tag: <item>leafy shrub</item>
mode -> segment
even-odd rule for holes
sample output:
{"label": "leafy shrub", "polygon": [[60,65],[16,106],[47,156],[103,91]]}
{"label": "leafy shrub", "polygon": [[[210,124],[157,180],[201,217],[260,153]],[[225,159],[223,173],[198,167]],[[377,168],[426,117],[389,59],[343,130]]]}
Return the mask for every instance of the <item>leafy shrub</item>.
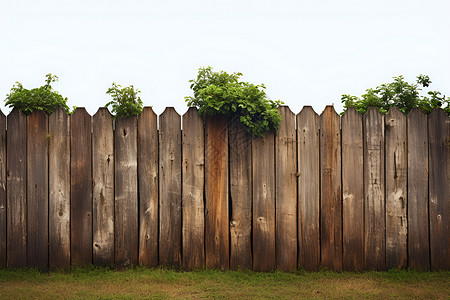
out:
{"label": "leafy shrub", "polygon": [[137,89],[136,89],[131,85],[127,87],[121,88],[121,86],[115,83],[112,83],[112,86],[108,89],[106,93],[112,95],[110,96],[114,99],[105,105],[107,107],[111,105],[112,107],[112,113],[115,119],[121,118],[125,118],[132,115],[139,115],[143,109],[143,102],[137,94],[141,92]]}
{"label": "leafy shrub", "polygon": [[282,118],[277,109],[282,102],[278,100],[274,101],[267,99],[264,89],[265,85],[254,85],[247,82],[240,82],[239,79],[243,73],[237,73],[229,74],[223,71],[218,72],[214,72],[211,67],[199,68],[196,80],[190,80],[192,83],[190,87],[194,93],[194,97],[188,96],[184,98],[189,106],[197,107],[199,111],[200,116],[208,117],[218,115],[228,115],[237,114],[241,122],[249,132],[256,136],[263,137],[267,131],[274,130],[278,133],[278,128]]}
{"label": "leafy shrub", "polygon": [[29,90],[24,88],[21,83],[17,82],[11,89],[5,100],[5,105],[9,107],[17,108],[25,114],[31,114],[33,111],[38,110],[44,111],[45,113],[50,114],[59,107],[61,107],[69,114],[71,113],[69,108],[66,103],[68,99],[61,96],[58,92],[53,90],[50,83],[58,81],[58,77],[49,73],[46,76],[46,84],[40,87]]}
{"label": "leafy shrub", "polygon": [[344,111],[350,107],[354,107],[359,113],[364,114],[370,106],[379,107],[380,113],[386,114],[390,107],[395,106],[399,108],[404,113],[409,113],[412,108],[417,107],[421,108],[425,113],[429,114],[435,108],[443,108],[446,113],[450,116],[450,98],[443,96],[437,91],[429,91],[426,96],[420,95],[421,88],[418,86],[427,87],[431,84],[430,78],[426,75],[418,75],[416,83],[410,84],[404,80],[403,76],[393,77],[394,81],[386,84],[382,84],[374,89],[371,88],[366,90],[367,93],[359,97],[343,94],[340,101],[344,104]]}

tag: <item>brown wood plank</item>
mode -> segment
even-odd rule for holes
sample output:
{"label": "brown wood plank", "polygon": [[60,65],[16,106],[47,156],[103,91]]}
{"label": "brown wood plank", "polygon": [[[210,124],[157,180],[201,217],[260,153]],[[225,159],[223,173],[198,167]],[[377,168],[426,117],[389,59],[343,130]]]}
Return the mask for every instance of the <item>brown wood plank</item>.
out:
{"label": "brown wood plank", "polygon": [[386,202],[386,269],[396,268],[401,269],[407,267],[407,151],[407,131],[406,116],[396,107],[391,107],[385,118],[385,152]]}
{"label": "brown wood plank", "polygon": [[115,210],[114,227],[115,263],[118,266],[123,267],[138,264],[138,192],[137,169],[137,119],[136,115],[116,120],[115,134],[114,139],[115,146],[114,148],[115,160],[114,164],[115,168]]}
{"label": "brown wood plank", "polygon": [[408,116],[407,121],[408,161],[408,206],[408,265],[410,269],[425,271],[429,271],[429,237],[428,214],[428,143],[427,116],[418,108],[414,108]]}
{"label": "brown wood plank", "polygon": [[297,116],[297,140],[298,162],[298,242],[298,266],[309,271],[318,271],[320,264],[320,238],[319,215],[320,186],[319,151],[319,117],[314,111],[311,106],[305,106]]}
{"label": "brown wood plank", "polygon": [[198,110],[192,107],[183,115],[182,150],[182,205],[183,209],[182,214],[182,250],[183,264],[184,268],[190,270],[196,268],[200,268],[205,265],[204,236],[204,163],[204,130],[203,121],[198,114]]}
{"label": "brown wood plank", "polygon": [[430,245],[431,267],[431,271],[444,270],[450,270],[449,245],[450,245],[449,218],[449,204],[450,200],[449,196],[450,178],[450,122],[449,118],[442,109],[434,109],[428,119],[429,153],[429,210],[430,232]]}
{"label": "brown wood plank", "polygon": [[158,264],[158,173],[158,140],[157,117],[151,107],[145,107],[138,117],[138,169],[139,193],[139,263],[147,266],[156,267]]}
{"label": "brown wood plank", "polygon": [[181,117],[173,107],[167,107],[164,112],[160,115],[159,122],[159,151],[160,155],[159,166],[159,174],[160,178],[159,185],[160,196],[159,211],[159,263],[164,266],[179,268],[181,265],[181,191],[182,184],[181,179],[181,145],[182,141],[181,132]]}
{"label": "brown wood plank", "polygon": [[281,106],[278,110],[282,117],[282,121],[280,125],[278,134],[275,138],[276,194],[276,261],[277,269],[284,271],[291,271],[297,269],[297,170],[296,162],[297,158],[295,116],[288,106]]}
{"label": "brown wood plank", "polygon": [[71,157],[70,161],[71,169],[71,187],[70,191],[71,197],[70,213],[71,227],[71,265],[77,265],[88,264],[92,263],[92,246],[93,242],[92,229],[92,160],[91,129],[92,125],[91,121],[91,117],[84,108],[77,108],[71,117],[70,131]]}
{"label": "brown wood plank", "polygon": [[6,240],[7,224],[6,195],[6,137],[6,118],[4,114],[0,110],[0,268],[6,268],[7,264],[6,252],[7,248]]}
{"label": "brown wood plank", "polygon": [[327,106],[320,117],[320,159],[321,193],[320,216],[321,240],[321,265],[335,271],[342,271],[342,212],[341,189],[341,147],[340,124],[340,118],[332,106]]}
{"label": "brown wood plank", "polygon": [[363,131],[362,116],[357,112],[355,108],[349,108],[344,114],[341,119],[342,149],[342,178],[343,200],[342,208],[343,214],[343,268],[345,271],[364,270],[364,194],[363,171]]}
{"label": "brown wood plank", "polygon": [[93,264],[101,266],[109,266],[114,264],[114,166],[114,141],[113,118],[110,112],[105,108],[100,108],[92,119],[93,125],[92,148],[93,203]]}
{"label": "brown wood plank", "polygon": [[265,134],[265,138],[253,138],[252,143],[252,163],[253,175],[252,179],[253,189],[253,269],[256,271],[270,271],[276,269],[275,236],[275,186],[274,135],[273,131]]}
{"label": "brown wood plank", "polygon": [[206,267],[211,268],[229,269],[229,208],[228,204],[229,200],[228,181],[228,125],[227,118],[220,116],[206,119],[205,166],[205,191],[206,195],[205,204],[205,247]]}
{"label": "brown wood plank", "polygon": [[27,135],[26,116],[17,109],[13,109],[7,117],[8,130],[7,131],[7,266],[14,268],[25,267],[27,262],[26,251],[27,253],[27,220],[26,215],[27,211],[26,192],[26,173],[27,169],[26,165],[27,161],[26,157]]}
{"label": "brown wood plank", "polygon": [[230,269],[235,270],[252,269],[252,247],[251,243],[252,221],[252,168],[251,159],[252,155],[251,142],[251,135],[240,122],[238,117],[234,117],[230,123],[229,130],[229,159],[231,210],[230,233]]}
{"label": "brown wood plank", "polygon": [[42,111],[36,111],[27,117],[27,224],[28,228],[27,233],[27,265],[33,267],[37,267],[42,270],[48,270],[48,167],[48,116]]}
{"label": "brown wood plank", "polygon": [[364,176],[365,210],[365,270],[385,270],[385,196],[384,159],[384,116],[374,107],[370,107],[363,117],[364,131]]}
{"label": "brown wood plank", "polygon": [[68,268],[70,265],[70,118],[61,106],[53,112],[49,117],[49,266],[54,267],[61,267]]}

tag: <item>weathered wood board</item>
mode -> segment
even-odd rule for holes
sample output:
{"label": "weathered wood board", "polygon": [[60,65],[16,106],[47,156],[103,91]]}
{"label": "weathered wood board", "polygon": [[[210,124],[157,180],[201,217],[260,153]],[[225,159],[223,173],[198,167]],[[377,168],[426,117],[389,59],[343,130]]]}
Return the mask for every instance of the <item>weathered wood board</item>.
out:
{"label": "weathered wood board", "polygon": [[158,265],[158,190],[158,140],[157,117],[151,107],[145,107],[138,117],[138,169],[139,191],[139,263],[146,266],[155,267]]}
{"label": "weathered wood board", "polygon": [[137,116],[130,116],[130,117],[118,119],[116,123],[114,138],[115,195],[114,199],[115,207],[114,229],[115,261],[115,266],[124,267],[132,265],[137,265],[138,261],[138,190],[137,167]]}
{"label": "weathered wood board", "polygon": [[183,116],[182,120],[183,124],[182,139],[182,217],[182,253],[183,267],[188,270],[205,266],[205,250],[204,235],[205,231],[204,208],[204,130],[203,121],[199,115],[197,109],[191,107]]}
{"label": "weathered wood board", "polygon": [[391,107],[385,118],[385,161],[386,191],[386,268],[389,269],[393,268],[402,269],[407,266],[407,129],[406,116],[396,107]]}
{"label": "weathered wood board", "polygon": [[206,118],[205,153],[205,193],[206,197],[205,202],[205,249],[206,267],[211,268],[229,269],[229,214],[228,167],[228,123],[225,117]]}
{"label": "weathered wood board", "polygon": [[385,270],[385,188],[384,165],[384,116],[374,107],[370,107],[363,117],[364,131],[364,180],[365,212],[365,270]]}
{"label": "weathered wood board", "polygon": [[164,266],[168,266],[178,268],[181,266],[181,203],[181,189],[182,185],[181,178],[181,145],[182,141],[181,132],[181,117],[173,107],[168,107],[161,115],[159,119],[159,177],[159,192],[160,190],[159,217],[159,263]]}
{"label": "weathered wood board", "polygon": [[252,179],[253,189],[253,269],[262,272],[274,270],[276,268],[275,237],[276,218],[275,209],[275,187],[274,150],[274,132],[267,132],[264,138],[254,137],[252,140],[252,163],[253,175]]}
{"label": "weathered wood board", "polygon": [[450,184],[450,122],[449,118],[442,109],[434,109],[428,118],[429,156],[429,207],[430,243],[431,271],[450,270],[449,246],[450,248],[449,215],[449,206],[450,200],[449,196]]}
{"label": "weathered wood board", "polygon": [[27,117],[27,228],[27,265],[31,267],[37,267],[41,270],[47,270],[48,268],[48,204],[48,116],[42,111],[36,111]]}
{"label": "weathered wood board", "polygon": [[95,265],[104,266],[112,266],[114,263],[114,222],[115,218],[114,213],[114,142],[113,117],[107,108],[100,108],[93,117],[92,156],[92,161],[93,167],[92,171],[93,177],[93,261]]}
{"label": "weathered wood board", "polygon": [[297,269],[297,170],[296,160],[297,160],[295,117],[294,113],[286,106],[281,106],[278,110],[282,118],[278,134],[275,138],[275,150],[276,206],[276,261],[277,269],[284,271],[291,271]]}
{"label": "weathered wood board", "polygon": [[239,270],[252,269],[252,241],[251,239],[252,229],[252,155],[251,136],[240,122],[238,116],[230,121],[229,132],[229,169],[231,206],[230,237],[230,269],[235,270]]}
{"label": "weathered wood board", "polygon": [[6,255],[7,245],[7,235],[6,237],[7,229],[7,212],[6,205],[7,207],[6,198],[6,139],[6,118],[4,114],[0,110],[0,268],[5,268],[7,265],[7,259]]}
{"label": "weathered wood board", "polygon": [[71,171],[71,186],[70,190],[71,198],[70,213],[71,231],[71,265],[80,265],[92,263],[92,249],[93,245],[92,226],[92,146],[91,141],[92,133],[91,129],[92,125],[91,121],[91,117],[84,108],[77,108],[71,117],[70,130],[71,157],[70,161]]}
{"label": "weathered wood board", "polygon": [[408,172],[407,176],[408,180],[408,202],[407,206],[408,210],[408,223],[407,227],[408,235],[408,265],[410,269],[425,271],[429,271],[429,237],[428,214],[428,143],[427,116],[419,108],[414,108],[407,117],[408,164]]}
{"label": "weathered wood board", "polygon": [[26,149],[27,145],[27,122],[26,115],[19,111],[19,109],[13,109],[7,117],[8,130],[7,131],[7,226],[7,267],[16,268],[25,267],[27,262],[27,206],[26,197],[27,167]]}
{"label": "weathered wood board", "polygon": [[49,267],[66,268],[70,267],[70,121],[69,116],[60,106],[54,113],[49,116]]}
{"label": "weathered wood board", "polygon": [[332,106],[327,106],[320,117],[320,166],[321,200],[320,209],[321,241],[321,265],[335,271],[342,271],[342,212],[341,189],[341,147],[340,124],[340,118]]}
{"label": "weathered wood board", "polygon": [[319,117],[314,111],[311,106],[305,106],[297,116],[297,140],[298,162],[298,255],[298,266],[310,271],[315,271],[319,270],[320,262],[320,231],[319,220],[320,188],[319,141]]}
{"label": "weathered wood board", "polygon": [[363,170],[363,131],[362,116],[357,112],[355,108],[349,108],[342,117],[341,121],[342,147],[342,179],[343,201],[342,205],[343,217],[343,270],[347,271],[364,270],[364,193]]}

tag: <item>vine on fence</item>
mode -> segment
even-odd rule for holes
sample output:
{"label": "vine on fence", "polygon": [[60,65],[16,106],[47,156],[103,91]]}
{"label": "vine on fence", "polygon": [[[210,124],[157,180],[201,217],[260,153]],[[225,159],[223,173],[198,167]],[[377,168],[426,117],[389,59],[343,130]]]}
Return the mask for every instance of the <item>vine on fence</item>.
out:
{"label": "vine on fence", "polygon": [[211,67],[207,67],[198,69],[198,74],[196,80],[190,80],[192,83],[190,87],[194,92],[194,96],[188,96],[184,98],[188,106],[198,107],[200,116],[207,117],[218,115],[227,115],[237,114],[240,121],[250,133],[256,136],[264,137],[265,133],[271,130],[277,132],[281,121],[281,116],[278,112],[278,107],[284,102],[269,100],[266,95],[264,84],[256,85],[246,82],[238,81],[243,73],[235,73],[229,74],[223,71],[214,72]]}
{"label": "vine on fence", "polygon": [[[17,82],[11,89],[5,100],[5,105],[9,107],[16,108],[28,115],[37,110],[43,111],[49,115],[55,111],[58,107],[62,107],[68,114],[72,113],[67,105],[67,98],[64,97],[56,91],[52,89],[51,83],[58,81],[58,77],[50,73],[46,75],[46,84],[40,87],[29,90],[24,88],[20,82]],[[73,107],[74,110],[77,107]]]}

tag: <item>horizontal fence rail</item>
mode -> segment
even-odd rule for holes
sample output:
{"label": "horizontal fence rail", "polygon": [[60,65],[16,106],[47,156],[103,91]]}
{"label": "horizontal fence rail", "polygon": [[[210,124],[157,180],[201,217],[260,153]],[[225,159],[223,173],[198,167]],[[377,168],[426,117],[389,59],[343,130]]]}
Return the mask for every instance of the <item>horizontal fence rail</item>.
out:
{"label": "horizontal fence rail", "polygon": [[60,108],[48,117],[43,111],[26,116],[15,108],[7,117],[0,111],[0,267],[20,268],[28,266],[43,269],[88,264],[123,267],[139,264],[154,267],[160,265],[189,270],[205,266],[211,268],[291,271],[300,268],[313,271],[323,267],[334,271],[379,270],[409,268],[419,270],[450,270],[449,250],[450,120],[442,109],[436,109],[428,116],[416,108],[407,116],[394,107],[384,116],[372,107],[362,116],[352,108],[340,117],[330,105],[319,116],[307,105],[297,116],[286,105],[278,108],[283,118],[278,134],[267,133],[265,138],[252,138],[236,118],[216,117],[203,120],[192,107],[182,117],[170,106],[159,117],[147,106],[140,115],[116,121],[107,109],[101,107],[92,118],[82,107],[69,116]]}

